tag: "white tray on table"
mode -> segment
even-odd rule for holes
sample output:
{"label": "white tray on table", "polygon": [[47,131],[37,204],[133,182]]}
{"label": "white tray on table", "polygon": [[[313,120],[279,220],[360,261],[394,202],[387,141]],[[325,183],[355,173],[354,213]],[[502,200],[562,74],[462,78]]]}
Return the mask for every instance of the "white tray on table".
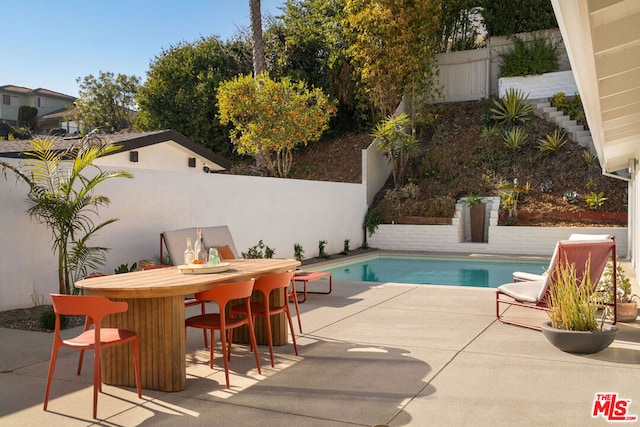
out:
{"label": "white tray on table", "polygon": [[223,272],[229,270],[231,264],[228,262],[222,262],[215,266],[211,266],[208,264],[195,264],[181,265],[177,267],[180,272],[184,274],[203,274],[218,273]]}

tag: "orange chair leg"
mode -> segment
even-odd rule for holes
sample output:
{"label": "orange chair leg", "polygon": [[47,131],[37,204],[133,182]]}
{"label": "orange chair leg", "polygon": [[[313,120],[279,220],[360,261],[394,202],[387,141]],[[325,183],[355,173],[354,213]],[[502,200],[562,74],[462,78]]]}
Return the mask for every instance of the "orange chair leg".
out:
{"label": "orange chair leg", "polygon": [[54,345],[52,351],[47,379],[47,382],[45,392],[44,403],[43,408],[46,412],[47,409],[50,391],[52,381],[54,373],[56,363],[57,359],[58,348]]}

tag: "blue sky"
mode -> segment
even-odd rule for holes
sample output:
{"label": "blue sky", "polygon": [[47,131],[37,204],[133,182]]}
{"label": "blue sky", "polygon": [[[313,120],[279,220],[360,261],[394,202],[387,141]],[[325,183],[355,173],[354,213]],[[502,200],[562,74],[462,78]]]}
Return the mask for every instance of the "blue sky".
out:
{"label": "blue sky", "polygon": [[[27,2],[12,0],[0,0],[3,34],[0,38],[0,86],[10,84],[34,89],[41,87],[73,96],[78,96],[77,78],[105,71],[137,76],[144,80],[151,61],[165,49],[184,41],[191,42],[214,34],[228,40],[239,28],[249,27],[249,0],[31,0]],[[262,15],[277,16],[286,0],[262,0]]]}

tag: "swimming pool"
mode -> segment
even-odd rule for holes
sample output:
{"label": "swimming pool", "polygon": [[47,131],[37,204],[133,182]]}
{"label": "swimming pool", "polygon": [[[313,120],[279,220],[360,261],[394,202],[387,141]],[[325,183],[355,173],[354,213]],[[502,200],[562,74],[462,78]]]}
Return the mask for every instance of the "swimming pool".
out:
{"label": "swimming pool", "polygon": [[345,264],[341,264],[321,269],[321,271],[331,272],[334,280],[377,282],[389,282],[413,284],[427,284],[495,288],[501,285],[512,281],[512,272],[519,271],[541,274],[548,265],[548,261],[534,261],[481,259],[428,257],[409,257],[380,255]]}

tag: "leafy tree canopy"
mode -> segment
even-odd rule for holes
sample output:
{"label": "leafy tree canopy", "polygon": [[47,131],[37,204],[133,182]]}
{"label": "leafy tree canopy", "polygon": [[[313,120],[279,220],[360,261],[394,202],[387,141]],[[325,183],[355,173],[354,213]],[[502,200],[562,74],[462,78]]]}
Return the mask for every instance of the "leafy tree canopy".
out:
{"label": "leafy tree canopy", "polygon": [[237,38],[223,43],[218,37],[213,36],[190,43],[183,42],[164,50],[153,60],[147,73],[147,79],[139,91],[137,98],[140,110],[138,116],[137,127],[142,130],[174,129],[195,141],[221,154],[231,154],[231,147],[228,138],[228,129],[219,123],[216,95],[216,91],[221,82],[237,75],[250,73],[252,69],[252,57],[250,40]]}
{"label": "leafy tree canopy", "polygon": [[558,28],[557,22],[550,0],[484,0],[483,9],[484,7],[483,15],[486,28],[489,37],[494,36],[508,36],[520,33],[553,28]]}
{"label": "leafy tree canopy", "polygon": [[253,155],[260,162],[264,164],[272,175],[286,177],[292,166],[292,149],[298,145],[318,140],[328,125],[331,115],[335,113],[335,104],[318,88],[307,89],[303,82],[294,82],[287,78],[277,81],[272,80],[267,74],[263,73],[255,79],[249,75],[238,76],[222,84],[218,90],[218,100],[222,124],[232,123],[234,127],[230,135],[239,153]]}
{"label": "leafy tree canopy", "polygon": [[135,98],[140,82],[138,77],[121,74],[115,75],[111,72],[101,72],[97,78],[91,75],[76,79],[80,86],[79,96],[76,100],[76,104],[70,113],[71,118],[86,127],[93,128],[98,128],[109,133],[113,133],[131,127],[131,118],[136,105]]}
{"label": "leafy tree canopy", "polygon": [[332,120],[331,129],[339,132],[355,130],[359,131],[370,126],[367,99],[358,96],[355,87],[356,74],[350,62],[347,50],[347,41],[343,32],[343,21],[345,17],[345,0],[287,0],[283,9],[283,15],[268,21],[265,38],[268,68],[272,77],[289,77],[295,81],[305,81],[321,89],[338,102],[338,111],[336,117]]}
{"label": "leafy tree canopy", "polygon": [[379,117],[389,116],[393,114],[405,93],[413,97],[418,93],[423,97],[431,97],[433,81],[433,64],[439,41],[439,0],[346,0],[346,25],[350,42],[348,50],[356,65],[364,90],[377,109]]}

